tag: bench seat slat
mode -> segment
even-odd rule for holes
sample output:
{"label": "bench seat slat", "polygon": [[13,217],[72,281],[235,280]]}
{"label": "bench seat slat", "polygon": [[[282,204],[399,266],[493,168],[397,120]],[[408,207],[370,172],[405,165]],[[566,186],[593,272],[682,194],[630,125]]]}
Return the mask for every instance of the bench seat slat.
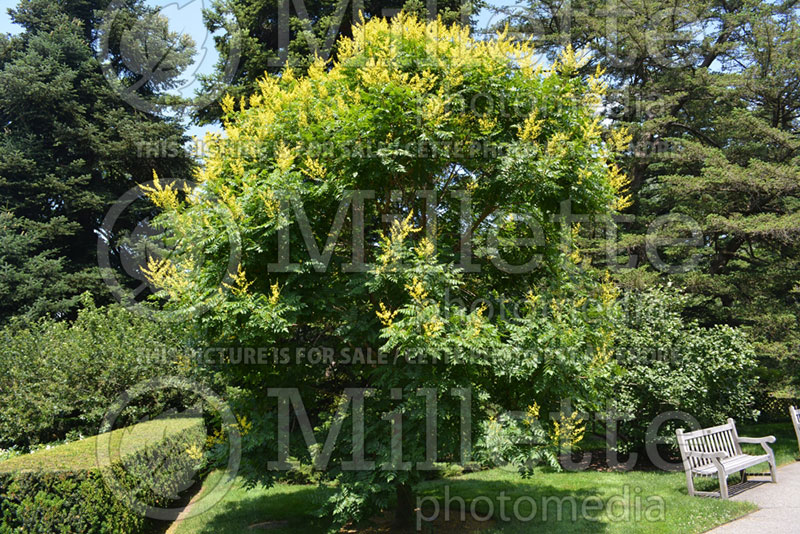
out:
{"label": "bench seat slat", "polygon": [[[726,472],[731,473],[737,472],[760,463],[766,462],[770,459],[767,454],[756,456],[744,454],[720,460]],[[713,463],[709,463],[693,470],[696,474],[703,475],[711,475],[717,473],[717,468]]]}

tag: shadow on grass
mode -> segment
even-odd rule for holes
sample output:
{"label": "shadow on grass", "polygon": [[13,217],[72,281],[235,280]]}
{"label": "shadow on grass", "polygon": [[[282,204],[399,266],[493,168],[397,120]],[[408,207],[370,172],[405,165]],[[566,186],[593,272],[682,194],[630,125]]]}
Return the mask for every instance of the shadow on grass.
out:
{"label": "shadow on grass", "polygon": [[239,495],[232,499],[228,499],[215,505],[213,516],[199,529],[191,531],[200,534],[254,533],[267,532],[274,534],[315,533],[324,534],[330,521],[316,517],[314,513],[325,501],[329,492],[323,488],[315,486],[282,486],[274,488],[267,492],[248,492],[242,488],[235,490]]}
{"label": "shadow on grass", "polygon": [[[403,532],[390,529],[391,513],[381,514],[362,524],[342,531],[357,534],[398,534],[408,532],[423,532],[445,534],[527,534],[535,532],[593,534],[677,534],[696,534],[737,518],[756,508],[750,503],[708,498],[688,497],[684,473],[648,470],[626,472],[592,471],[552,473],[543,470],[528,480],[502,468],[466,474],[458,477],[426,481],[417,486],[418,528]],[[176,534],[220,534],[270,532],[279,534],[298,533],[325,533],[329,524],[329,518],[317,518],[316,513],[334,490],[323,487],[286,485],[248,490],[237,484],[213,510],[185,522],[176,528]],[[779,463],[794,459],[796,443],[781,426],[756,425],[751,427],[742,426],[742,435],[759,436],[773,434],[779,438],[775,448]],[[698,489],[716,490],[716,478],[698,478]],[[740,477],[733,475],[729,481],[733,491],[750,489],[754,484],[734,488]],[[652,505],[651,498],[660,502],[660,510]]]}
{"label": "shadow on grass", "polygon": [[[449,534],[467,534],[471,532],[519,534],[533,532],[598,534],[607,532],[607,525],[601,521],[607,502],[593,491],[560,489],[547,485],[522,484],[500,480],[472,480],[446,479],[424,483],[418,488],[417,501],[420,507],[414,519],[414,527],[406,530],[391,529],[382,517],[345,530],[349,532],[372,534],[405,534],[415,532]],[[212,517],[208,517],[198,529],[187,529],[193,534],[215,534],[268,532],[273,534],[306,533],[325,533],[329,523],[328,519],[315,517],[315,512],[329,495],[330,490],[314,486],[280,486],[265,492],[247,492],[243,488],[235,490],[237,494],[216,506]]]}
{"label": "shadow on grass", "polygon": [[[201,492],[205,481],[205,477],[198,477],[191,486],[182,492],[177,500],[170,503],[170,506],[176,508],[186,507],[190,502],[194,498]],[[162,520],[149,519],[144,527],[144,531],[148,534],[164,534],[168,532],[172,523],[168,521]]]}

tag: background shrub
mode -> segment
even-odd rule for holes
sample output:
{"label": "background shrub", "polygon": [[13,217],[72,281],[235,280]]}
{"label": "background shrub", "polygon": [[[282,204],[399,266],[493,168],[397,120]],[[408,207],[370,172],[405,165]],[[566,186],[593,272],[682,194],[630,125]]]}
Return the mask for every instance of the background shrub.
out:
{"label": "background shrub", "polygon": [[530,474],[534,466],[542,464],[558,469],[557,446],[550,437],[538,418],[539,410],[538,406],[530,408],[524,417],[514,417],[508,413],[502,413],[485,421],[481,429],[481,437],[476,444],[476,457],[482,466],[491,467],[513,467],[525,474]]}
{"label": "background shrub", "polygon": [[[175,328],[133,313],[117,305],[95,308],[90,301],[84,301],[84,308],[72,322],[44,319],[32,324],[14,322],[0,329],[0,395],[0,449],[15,447],[25,450],[38,444],[96,434],[105,413],[112,401],[126,389],[142,381],[159,376],[187,373],[189,369],[187,353]],[[175,399],[175,395],[165,391],[142,398],[128,407],[117,422],[117,426],[125,426],[146,416],[163,412]]]}
{"label": "background shrub", "polygon": [[[694,416],[703,425],[722,423],[730,417],[740,420],[752,420],[759,414],[753,407],[753,393],[757,385],[755,353],[745,334],[740,330],[728,326],[700,327],[696,322],[684,319],[680,312],[686,304],[686,297],[671,288],[628,293],[623,300],[624,312],[617,333],[616,357],[622,369],[613,379],[613,407],[628,420],[621,423],[620,444],[622,449],[641,448],[645,443],[646,429],[655,417],[664,412],[679,410]],[[661,428],[660,435],[674,439],[675,427],[686,427],[685,423],[670,421]]]}

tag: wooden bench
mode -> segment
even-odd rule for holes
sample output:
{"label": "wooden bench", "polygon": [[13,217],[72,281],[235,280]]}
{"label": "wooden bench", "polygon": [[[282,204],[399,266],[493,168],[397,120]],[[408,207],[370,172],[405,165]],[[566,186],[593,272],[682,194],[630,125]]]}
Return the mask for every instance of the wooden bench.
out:
{"label": "wooden bench", "polygon": [[[734,420],[729,418],[727,424],[685,433],[682,429],[677,429],[677,440],[687,479],[689,495],[719,496],[723,499],[729,499],[727,478],[730,474],[741,471],[743,480],[747,480],[745,469],[764,462],[769,462],[772,482],[777,482],[776,467],[773,451],[767,444],[776,442],[774,435],[761,438],[738,437]],[[719,479],[720,492],[695,491],[693,476],[712,476],[716,474]],[[741,447],[742,443],[749,444],[760,444],[764,450],[764,455],[749,455],[743,453]]]}
{"label": "wooden bench", "polygon": [[800,410],[793,406],[790,406],[789,409],[792,422],[794,427],[798,442],[798,447],[800,447]]}

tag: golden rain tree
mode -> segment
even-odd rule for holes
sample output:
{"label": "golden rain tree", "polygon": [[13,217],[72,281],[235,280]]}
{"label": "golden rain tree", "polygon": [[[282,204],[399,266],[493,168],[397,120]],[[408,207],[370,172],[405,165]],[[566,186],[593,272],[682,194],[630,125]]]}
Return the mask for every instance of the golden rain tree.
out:
{"label": "golden rain tree", "polygon": [[[578,75],[580,63],[570,49],[545,70],[530,46],[503,34],[485,41],[471,39],[468,29],[400,14],[390,20],[375,18],[355,27],[353,38],[340,41],[336,63],[316,62],[302,78],[287,68],[280,76],[266,75],[249,99],[223,101],[225,135],[207,139],[214,148],[197,177],[198,186],[185,195],[161,179],[149,193],[163,211],[157,222],[167,229],[175,246],[168,259],[154,260],[147,271],[174,310],[192,310],[198,346],[269,348],[256,365],[231,357],[204,364],[227,380],[238,411],[253,424],[244,439],[243,473],[256,484],[275,481],[289,456],[314,465],[328,478],[339,480],[328,508],[336,524],[364,518],[395,504],[399,523],[411,519],[414,485],[436,461],[467,461],[491,410],[536,407],[545,414],[558,409],[560,399],[570,397],[575,408],[590,409],[600,400],[604,377],[610,372],[611,317],[616,296],[608,284],[581,267],[580,254],[567,248],[575,229],[562,210],[605,216],[625,204],[624,183],[613,156],[626,141],[622,135],[603,132],[596,110],[603,87],[598,75],[587,79]],[[564,435],[565,420],[543,431],[552,439]],[[291,407],[297,424],[283,420]]]}

